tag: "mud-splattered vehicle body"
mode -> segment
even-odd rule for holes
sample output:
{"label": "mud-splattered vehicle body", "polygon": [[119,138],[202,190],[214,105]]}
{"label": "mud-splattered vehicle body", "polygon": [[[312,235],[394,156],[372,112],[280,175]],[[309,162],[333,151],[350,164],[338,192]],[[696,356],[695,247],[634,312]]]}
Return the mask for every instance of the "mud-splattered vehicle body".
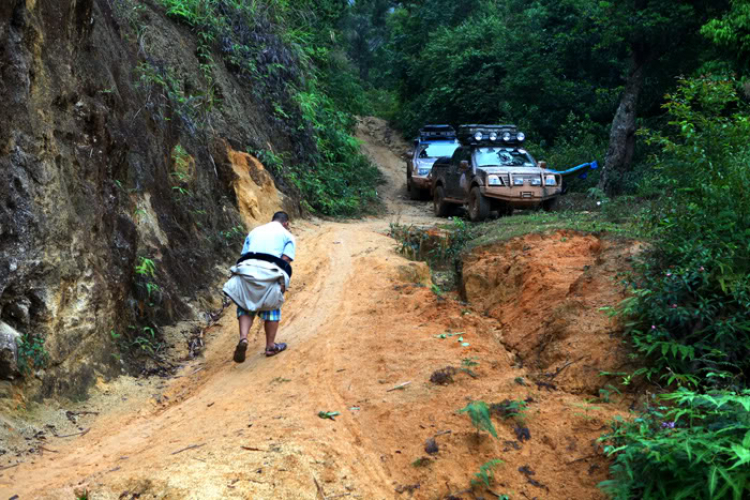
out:
{"label": "mud-splattered vehicle body", "polygon": [[545,162],[538,162],[522,147],[526,136],[513,125],[464,125],[459,127],[458,138],[461,144],[450,157],[442,157],[435,161],[431,173],[434,208],[436,216],[448,216],[456,206],[466,206],[471,221],[480,221],[486,219],[492,211],[510,215],[514,209],[540,209],[551,210],[562,192],[562,177],[559,173],[546,169]]}
{"label": "mud-splattered vehicle body", "polygon": [[407,176],[406,185],[411,199],[416,200],[425,198],[430,195],[432,184],[431,176],[432,166],[438,157],[451,155],[459,145],[454,128],[448,125],[426,125],[419,131],[419,137],[414,140],[414,150],[406,154],[407,170]]}

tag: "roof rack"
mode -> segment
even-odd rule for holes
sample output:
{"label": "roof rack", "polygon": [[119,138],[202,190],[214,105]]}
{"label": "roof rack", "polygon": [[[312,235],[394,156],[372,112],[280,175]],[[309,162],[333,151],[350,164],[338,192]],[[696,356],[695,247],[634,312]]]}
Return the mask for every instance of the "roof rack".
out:
{"label": "roof rack", "polygon": [[462,145],[476,146],[505,145],[521,145],[525,140],[525,133],[519,132],[516,126],[511,124],[500,125],[467,124],[459,126],[458,133],[458,138]]}
{"label": "roof rack", "polygon": [[419,138],[422,140],[447,139],[456,139],[456,131],[452,126],[440,124],[426,124],[419,131]]}

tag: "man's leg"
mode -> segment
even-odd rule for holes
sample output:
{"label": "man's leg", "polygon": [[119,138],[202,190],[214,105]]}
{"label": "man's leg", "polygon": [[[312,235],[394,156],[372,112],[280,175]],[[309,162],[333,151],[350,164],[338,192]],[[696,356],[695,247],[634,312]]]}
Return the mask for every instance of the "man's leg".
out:
{"label": "man's leg", "polygon": [[274,348],[276,335],[279,327],[280,321],[275,321],[265,320],[264,325],[266,337],[266,349],[268,350]]}
{"label": "man's leg", "polygon": [[240,339],[234,353],[233,360],[239,364],[245,361],[247,347],[249,342],[247,338],[254,319],[255,313],[249,313],[238,306],[237,309],[237,315],[239,323],[240,333]]}
{"label": "man's leg", "polygon": [[264,321],[264,327],[266,335],[266,356],[272,356],[286,349],[286,344],[282,343],[275,343],[275,339],[279,328],[281,317],[280,309],[276,309],[276,310],[258,313],[259,315]]}
{"label": "man's leg", "polygon": [[240,342],[244,341],[247,342],[248,340],[248,335],[253,323],[254,317],[248,314],[244,314],[239,317]]}

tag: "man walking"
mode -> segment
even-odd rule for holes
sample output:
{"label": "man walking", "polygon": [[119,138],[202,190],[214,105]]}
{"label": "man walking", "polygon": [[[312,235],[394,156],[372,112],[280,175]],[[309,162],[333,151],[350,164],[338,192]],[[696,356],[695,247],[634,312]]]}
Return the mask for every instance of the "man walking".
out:
{"label": "man walking", "polygon": [[291,263],[295,257],[295,239],[289,231],[289,215],[284,212],[276,212],[270,223],[257,227],[249,233],[244,243],[241,256],[236,265],[231,268],[232,276],[224,287],[224,293],[237,304],[237,316],[239,321],[240,339],[235,351],[233,359],[238,363],[244,362],[248,345],[248,334],[256,315],[263,319],[266,338],[265,356],[273,356],[287,349],[286,343],[275,343],[281,317],[281,306],[284,301],[283,295],[287,289],[292,273]]}

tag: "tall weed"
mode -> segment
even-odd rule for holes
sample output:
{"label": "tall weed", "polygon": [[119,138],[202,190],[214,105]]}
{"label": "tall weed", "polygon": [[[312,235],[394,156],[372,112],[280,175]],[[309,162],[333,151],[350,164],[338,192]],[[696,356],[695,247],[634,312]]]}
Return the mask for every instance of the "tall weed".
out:
{"label": "tall weed", "polygon": [[645,499],[675,499],[694,498],[713,499],[746,498],[750,491],[750,391],[703,394],[683,390],[675,393],[662,395],[660,399],[666,405],[647,409],[630,423],[619,419],[613,423],[611,432],[599,438],[606,443],[605,453],[616,458],[610,470],[613,477],[599,485],[616,500]]}
{"label": "tall weed", "polygon": [[655,235],[654,245],[641,256],[630,284],[632,293],[620,309],[636,351],[648,360],[648,367],[639,372],[653,379],[693,386],[745,386],[750,372],[750,187],[750,119],[738,96],[735,81],[707,79],[684,80],[665,106],[672,120],[673,135],[649,134],[648,141],[662,150],[654,159],[656,175],[652,180],[664,193],[660,204],[649,212],[646,220]]}

